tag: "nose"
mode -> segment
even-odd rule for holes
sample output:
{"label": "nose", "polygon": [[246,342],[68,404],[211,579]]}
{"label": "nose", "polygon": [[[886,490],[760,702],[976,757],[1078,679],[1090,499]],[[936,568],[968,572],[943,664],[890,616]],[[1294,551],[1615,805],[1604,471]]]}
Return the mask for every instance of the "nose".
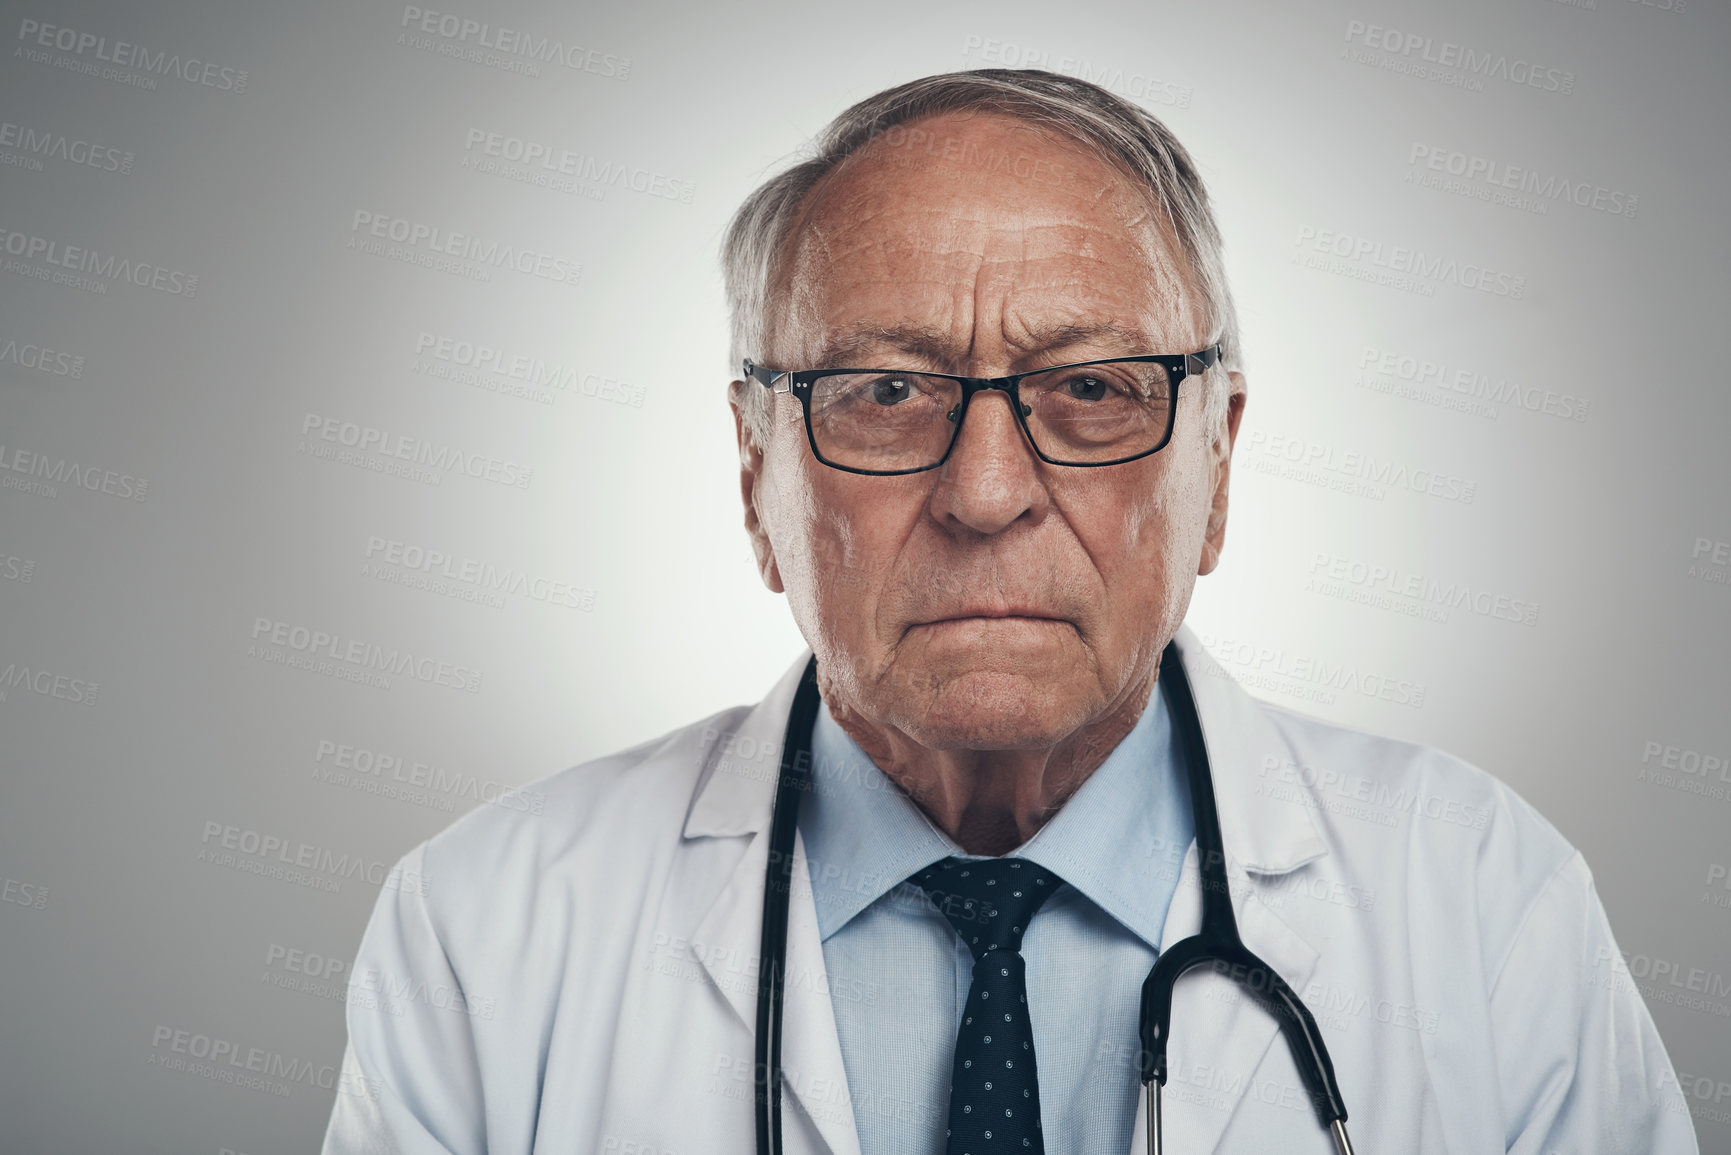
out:
{"label": "nose", "polygon": [[972,396],[948,459],[934,472],[938,475],[930,500],[932,514],[939,522],[984,534],[997,534],[1026,516],[1033,525],[1044,518],[1051,504],[1043,479],[1044,462],[1039,461],[1014,414],[1015,394],[988,388]]}

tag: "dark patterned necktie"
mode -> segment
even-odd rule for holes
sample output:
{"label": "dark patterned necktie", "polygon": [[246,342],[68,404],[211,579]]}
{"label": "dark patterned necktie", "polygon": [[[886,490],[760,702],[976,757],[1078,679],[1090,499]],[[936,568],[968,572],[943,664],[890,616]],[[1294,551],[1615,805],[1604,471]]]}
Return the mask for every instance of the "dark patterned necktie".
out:
{"label": "dark patterned necktie", "polygon": [[965,860],[949,857],[908,879],[924,890],[968,945],[974,957],[972,981],[957,1036],[949,1105],[947,1155],[990,1155],[999,1151],[1043,1155],[1037,1074],[1021,941],[1034,912],[1064,881],[1038,864],[1020,859]]}

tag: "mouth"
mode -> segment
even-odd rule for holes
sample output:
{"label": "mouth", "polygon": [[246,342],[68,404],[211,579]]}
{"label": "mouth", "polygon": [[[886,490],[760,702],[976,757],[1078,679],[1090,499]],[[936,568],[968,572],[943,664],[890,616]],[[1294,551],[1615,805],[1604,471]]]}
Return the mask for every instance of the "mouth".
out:
{"label": "mouth", "polygon": [[1069,624],[1067,619],[1059,618],[1051,615],[1028,610],[1002,611],[982,611],[966,612],[921,623],[918,625],[933,626],[974,622],[1035,623]]}

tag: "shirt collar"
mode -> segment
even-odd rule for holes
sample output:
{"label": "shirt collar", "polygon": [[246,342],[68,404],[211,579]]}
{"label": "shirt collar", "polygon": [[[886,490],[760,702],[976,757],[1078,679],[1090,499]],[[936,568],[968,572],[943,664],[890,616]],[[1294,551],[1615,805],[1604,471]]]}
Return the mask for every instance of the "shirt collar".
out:
{"label": "shirt collar", "polygon": [[[1156,691],[1131,731],[1058,812],[1029,840],[1010,854],[1046,866],[1148,944],[1158,950],[1167,909],[1192,832],[1189,797],[1163,694]],[[830,715],[826,704],[818,713],[813,734],[813,790],[800,816],[821,937],[826,940],[863,910],[921,868],[949,856],[968,857],[871,760]]]}
{"label": "shirt collar", "polygon": [[866,907],[920,869],[946,857],[964,854],[871,760],[861,747],[833,720],[826,702],[817,713],[812,740],[812,791],[799,815],[822,940],[827,940]]}

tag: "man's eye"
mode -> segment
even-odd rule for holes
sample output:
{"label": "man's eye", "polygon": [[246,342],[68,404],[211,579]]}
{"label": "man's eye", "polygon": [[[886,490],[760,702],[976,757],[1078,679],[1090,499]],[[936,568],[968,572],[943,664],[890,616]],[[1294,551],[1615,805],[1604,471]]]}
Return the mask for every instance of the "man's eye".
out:
{"label": "man's eye", "polygon": [[904,376],[890,376],[880,378],[872,382],[869,388],[869,394],[872,400],[882,406],[894,406],[914,395],[917,391],[911,379]]}
{"label": "man's eye", "polygon": [[1110,391],[1110,385],[1100,377],[1084,375],[1071,378],[1067,383],[1069,396],[1079,400],[1094,401],[1103,399]]}

